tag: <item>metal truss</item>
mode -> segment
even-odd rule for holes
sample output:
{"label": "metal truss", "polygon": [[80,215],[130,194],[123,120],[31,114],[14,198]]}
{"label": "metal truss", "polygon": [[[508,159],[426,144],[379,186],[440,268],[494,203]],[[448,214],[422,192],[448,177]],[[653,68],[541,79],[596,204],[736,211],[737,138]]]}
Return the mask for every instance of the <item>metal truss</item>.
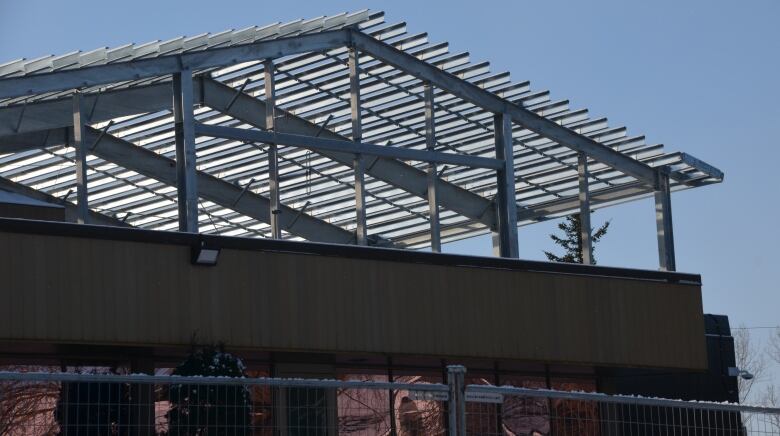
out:
{"label": "metal truss", "polygon": [[[655,195],[660,268],[674,270],[670,192],[723,181],[723,172],[685,153],[664,153],[661,145],[647,145],[642,136],[628,136],[626,128],[609,126],[605,118],[590,119],[586,110],[570,110],[566,101],[553,101],[547,91],[532,91],[527,82],[512,83],[508,73],[491,73],[487,63],[470,63],[468,53],[450,53],[446,43],[429,43],[426,34],[407,34],[405,23],[385,24],[383,12],[360,12],[145,44],[10,62],[0,68],[0,187],[64,205],[78,221],[159,229],[398,247],[441,249],[441,243],[492,232],[497,255],[518,257],[517,226],[580,211],[587,223],[591,209]],[[587,262],[590,258],[589,232],[583,232]]]}

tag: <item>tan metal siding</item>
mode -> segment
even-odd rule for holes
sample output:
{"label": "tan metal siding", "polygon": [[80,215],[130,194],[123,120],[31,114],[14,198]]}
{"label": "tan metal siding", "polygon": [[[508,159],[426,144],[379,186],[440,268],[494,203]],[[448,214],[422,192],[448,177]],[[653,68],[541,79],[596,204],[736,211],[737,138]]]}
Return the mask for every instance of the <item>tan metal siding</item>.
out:
{"label": "tan metal siding", "polygon": [[422,264],[274,252],[223,249],[216,267],[195,267],[189,263],[189,248],[185,246],[0,232],[0,276],[0,340],[98,344],[187,345],[195,332],[202,341],[225,341],[229,346],[293,351],[362,352],[511,359],[603,365],[626,365],[704,369],[706,363],[700,286],[613,278]]}

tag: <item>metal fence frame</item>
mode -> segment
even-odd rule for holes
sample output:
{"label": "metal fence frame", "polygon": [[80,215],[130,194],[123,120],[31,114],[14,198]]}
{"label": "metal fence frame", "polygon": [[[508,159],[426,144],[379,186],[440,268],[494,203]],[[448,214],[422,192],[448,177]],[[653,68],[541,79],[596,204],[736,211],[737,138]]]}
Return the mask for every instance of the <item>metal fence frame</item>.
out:
{"label": "metal fence frame", "polygon": [[[107,400],[98,395],[101,399],[89,398],[89,394],[77,395],[78,407],[87,408],[102,405],[130,410],[154,409],[154,387],[166,386],[169,390],[177,385],[179,389],[206,390],[211,387],[230,393],[230,387],[255,387],[272,388],[272,396],[276,395],[271,404],[273,414],[280,413],[279,418],[283,421],[273,421],[273,426],[251,427],[249,433],[227,429],[216,433],[228,435],[238,434],[311,435],[326,435],[337,434],[338,419],[331,420],[341,405],[328,396],[351,390],[371,390],[391,393],[408,392],[413,399],[442,403],[439,435],[446,431],[446,413],[450,387],[446,384],[327,380],[259,377],[251,378],[166,376],[134,374],[129,375],[23,372],[0,372],[0,385],[6,382],[39,383],[74,383],[83,388],[85,384],[128,385],[129,389],[137,389],[135,402],[125,404],[115,401],[116,392]],[[326,422],[313,425],[307,422],[303,429],[296,432],[288,430],[289,424],[279,424],[287,419],[287,413],[292,407],[285,398],[295,388],[302,390],[302,395],[308,398],[312,391],[319,391],[326,399],[320,411]],[[110,434],[134,435],[160,434],[154,429],[157,414],[141,425],[130,416],[133,412],[127,412],[128,417],[123,415],[121,429]],[[102,435],[105,428],[95,429],[93,425],[82,421],[74,426],[68,423],[58,429],[66,435],[72,434],[93,436]],[[385,434],[399,434],[395,429],[396,416],[400,417],[399,401],[392,400],[392,393],[388,402]],[[23,435],[51,434],[51,432],[36,430],[32,422]],[[300,405],[296,408],[305,412],[308,405]],[[201,434],[186,431],[182,434]],[[4,400],[0,391],[0,403]],[[370,434],[363,431],[356,434]],[[152,386],[144,390],[143,386]],[[56,424],[62,426],[62,420]]]}
{"label": "metal fence frame", "polygon": [[[552,401],[567,401],[581,405],[588,404],[596,410],[596,431],[583,433],[578,432],[552,431],[552,434],[585,436],[594,435],[652,435],[659,434],[682,435],[780,435],[780,408],[726,403],[645,397],[637,396],[527,388],[508,386],[469,385],[464,387],[464,402],[473,401],[503,404],[507,397],[543,399],[547,401],[546,416],[550,424],[554,421],[567,418],[556,417],[550,406]],[[465,436],[467,432],[466,417],[458,430],[457,436]],[[513,434],[501,431],[494,434]]]}
{"label": "metal fence frame", "polygon": [[[466,368],[459,366],[448,366],[448,384],[298,379],[260,378],[196,377],[170,376],[0,372],[0,382],[116,383],[132,385],[188,385],[230,387],[249,387],[330,389],[334,391],[354,389],[369,389],[393,392],[408,391],[414,398],[440,402],[444,405],[441,418],[443,431],[452,436],[464,436],[468,434],[494,434],[482,432],[468,432],[468,420],[475,414],[466,407],[468,403],[494,403],[495,408],[489,412],[501,416],[501,410],[507,398],[546,400],[548,405],[553,401],[564,401],[590,403],[602,408],[607,405],[616,410],[645,410],[658,411],[657,421],[641,421],[629,422],[604,420],[603,415],[596,416],[602,429],[592,434],[689,434],[780,435],[780,408],[776,408],[735,404],[678,400],[526,388],[509,386],[465,385]],[[403,434],[395,429],[395,401],[391,395],[389,418],[393,423],[385,434]],[[730,422],[711,424],[708,419],[707,426],[696,425],[697,413],[700,420],[712,414]],[[758,416],[764,428],[749,427],[751,419]],[[495,434],[515,434],[497,425]],[[552,418],[551,409],[547,409],[547,420],[561,418]],[[665,417],[667,409],[672,411],[671,421]],[[633,430],[615,430],[616,424]],[[612,430],[603,430],[605,422]],[[626,418],[618,413],[618,419]]]}

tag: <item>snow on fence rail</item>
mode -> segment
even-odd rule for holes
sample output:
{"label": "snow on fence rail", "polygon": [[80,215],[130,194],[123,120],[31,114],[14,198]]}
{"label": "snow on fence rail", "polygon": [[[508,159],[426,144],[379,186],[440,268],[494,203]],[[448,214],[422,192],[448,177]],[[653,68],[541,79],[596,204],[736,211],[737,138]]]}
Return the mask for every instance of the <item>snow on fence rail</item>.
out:
{"label": "snow on fence rail", "polygon": [[60,373],[28,372],[6,372],[0,371],[0,381],[83,382],[100,382],[150,384],[189,384],[235,386],[303,387],[358,389],[405,389],[419,391],[432,391],[447,392],[450,388],[445,384],[423,383],[404,383],[367,381],[355,381],[327,379],[281,378],[259,377],[255,378],[243,377],[216,377],[194,376],[160,375],[132,374],[126,375],[102,374]]}

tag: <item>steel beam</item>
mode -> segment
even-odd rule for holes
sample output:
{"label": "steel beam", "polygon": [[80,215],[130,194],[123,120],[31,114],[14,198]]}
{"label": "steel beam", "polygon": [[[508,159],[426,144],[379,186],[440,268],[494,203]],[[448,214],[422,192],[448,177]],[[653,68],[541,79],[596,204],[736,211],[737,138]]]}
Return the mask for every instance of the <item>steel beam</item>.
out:
{"label": "steel beam", "polygon": [[[82,94],[82,98],[91,115],[90,122],[94,123],[125,116],[170,109],[171,85],[163,83],[116,90],[109,90],[99,93]],[[19,104],[0,108],[0,137],[63,127],[72,126],[72,101],[70,97],[25,104]],[[686,153],[678,153],[683,162],[707,174],[712,178],[722,180],[724,176],[722,171]],[[196,102],[202,102],[201,89],[202,80],[196,77],[193,97]],[[697,181],[691,181],[680,175],[675,175],[676,181],[697,187]],[[23,115],[23,121],[17,133],[15,128],[21,115]],[[7,143],[4,150],[14,151],[23,149],[11,147]]]}
{"label": "steel beam", "polygon": [[[270,142],[268,150],[268,162],[269,194],[271,205],[270,216],[271,234],[271,238],[276,239],[281,239],[281,229],[279,224],[280,204],[279,179],[278,164],[278,147],[276,142]],[[269,101],[270,110],[266,110],[266,127],[268,131],[275,132],[275,69],[273,62],[270,58],[264,61],[264,88],[266,101]],[[236,96],[232,102],[233,103],[241,91],[237,91]],[[227,109],[233,104],[228,104]]]}
{"label": "steel beam", "polygon": [[[168,82],[150,85],[96,93],[82,93],[82,102],[90,115],[89,120],[91,124],[125,116],[163,110],[169,110],[172,97],[171,86]],[[16,105],[0,108],[0,136],[72,126],[72,99],[68,97],[27,104],[23,114],[22,109],[23,105]],[[23,121],[17,133],[13,128],[19,115],[23,115]],[[194,97],[197,102],[200,98],[200,91],[197,87],[194,91]]]}
{"label": "steel beam", "polygon": [[[49,129],[71,126],[72,122],[71,108],[72,102],[70,98],[47,102],[29,104],[25,117],[35,116],[35,120],[26,119],[24,125],[42,129],[22,134],[0,137],[0,153],[15,152],[63,144],[63,139]],[[103,121],[115,117],[169,109],[172,94],[170,84],[162,84],[103,93],[96,107],[93,122]],[[254,126],[265,129],[266,103],[242,92],[228,111],[223,110],[235,95],[235,89],[209,78],[195,78],[194,99]],[[494,226],[495,214],[487,199],[439,178],[437,182],[437,196],[441,206],[473,219],[487,226]],[[421,198],[427,198],[427,174],[403,162],[390,158],[381,157],[365,172],[376,178]],[[344,137],[301,118],[277,108],[276,113],[284,116],[276,120],[275,127],[278,132],[298,133],[327,139],[348,140]],[[353,154],[336,151],[328,151],[320,149],[318,153],[347,166],[353,165]],[[0,108],[0,121],[17,119],[19,108]],[[94,95],[84,97],[88,106],[94,104]],[[414,156],[412,158],[430,162],[430,158]],[[469,162],[459,162],[460,165],[469,165]],[[1,130],[7,123],[0,123]],[[457,155],[445,154],[451,158]],[[66,115],[60,115],[64,110]]]}
{"label": "steel beam", "polygon": [[385,43],[354,30],[349,30],[351,34],[351,43],[358,49],[382,61],[463,99],[491,112],[505,114],[523,127],[577,151],[584,152],[590,157],[636,178],[651,186],[655,184],[655,172],[653,168],[591,139],[564,127],[523,107],[519,106],[454,75]]}
{"label": "steel beam", "polygon": [[36,74],[0,79],[0,98],[7,98],[100,85],[124,81],[129,81],[174,74],[186,69],[194,71],[208,68],[225,66],[272,57],[279,57],[301,53],[330,50],[347,45],[349,41],[349,33],[345,30],[335,30],[275,39],[235,46],[188,52],[146,59],[140,59],[68,70]]}
{"label": "steel beam", "polygon": [[579,206],[580,206],[579,214],[581,227],[580,232],[580,237],[582,257],[582,263],[590,265],[593,264],[593,250],[592,239],[590,198],[589,185],[588,156],[584,153],[580,152],[578,155]]}
{"label": "steel beam", "polygon": [[[352,137],[352,141],[356,144],[360,144],[362,139],[362,127],[360,93],[359,62],[359,53],[353,47],[349,47],[348,62],[350,89],[350,102]],[[365,163],[362,153],[357,153],[354,158],[353,163],[355,194],[356,228],[356,243],[359,245],[367,245],[367,234],[366,211],[365,199],[366,195],[365,184]],[[273,106],[273,102],[266,102],[270,105]]]}
{"label": "steel beam", "polygon": [[[413,149],[362,143],[339,139],[327,139],[324,134],[319,137],[276,132],[270,132],[196,123],[195,130],[197,134],[215,137],[254,142],[269,142],[313,150],[325,154],[329,152],[338,152],[350,154],[349,167],[353,164],[352,160],[355,154],[360,154],[370,156],[377,156],[385,158],[458,165],[476,168],[485,168],[496,170],[502,168],[502,161],[497,159]],[[425,194],[419,195],[424,198]]]}
{"label": "steel beam", "polygon": [[173,75],[173,103],[177,176],[176,181],[178,205],[179,230],[185,232],[198,233],[198,193],[196,171],[196,152],[193,104],[193,84],[191,71],[185,70]]}
{"label": "steel beam", "polygon": [[[495,213],[488,199],[448,182],[439,179],[437,187],[438,200],[441,206],[475,220],[483,225],[491,227],[495,226]],[[295,115],[277,108],[276,113],[281,116],[275,123],[277,133],[288,132],[315,138],[337,140],[339,148],[326,149],[319,148],[316,152],[346,166],[353,166],[354,151],[344,150],[341,144],[349,144],[347,138],[327,129],[322,130],[319,126]],[[366,172],[374,178],[385,182],[420,198],[427,198],[427,174],[405,163],[392,158],[380,156]],[[242,93],[231,108],[223,113],[260,129],[265,129],[265,119],[263,115],[267,109],[265,102]],[[235,93],[235,89],[211,79],[203,78],[203,103],[217,110],[226,106]],[[418,156],[410,159],[425,161],[431,161],[431,156]],[[386,151],[391,147],[381,147]],[[0,140],[0,148],[4,141]]]}
{"label": "steel beam", "polygon": [[[174,187],[177,178],[175,161],[107,133],[92,154],[117,165]],[[249,191],[241,195],[242,188],[219,178],[200,171],[196,171],[200,194],[202,198],[262,222],[268,223],[270,214],[270,201],[264,197]],[[353,233],[295,209],[282,205],[280,224],[283,229],[289,233],[311,241],[344,244],[351,244],[354,239]],[[41,138],[46,137],[50,146],[63,144],[74,133],[68,127],[45,132],[37,132],[37,137],[31,134],[19,135],[23,139],[34,139],[29,145],[41,142]],[[98,129],[86,128],[86,143],[92,143],[101,133]],[[239,202],[234,201],[240,197]]]}
{"label": "steel beam", "polygon": [[498,218],[498,237],[500,257],[519,258],[518,245],[517,222],[517,211],[514,164],[512,128],[512,121],[509,115],[500,113],[494,116],[496,157],[504,162],[504,166],[497,171],[497,189],[496,206]]}
{"label": "steel beam", "polygon": [[656,222],[659,260],[660,269],[667,271],[676,271],[673,231],[671,201],[671,195],[669,179],[669,175],[665,172],[659,171],[658,176],[658,182],[654,193],[655,201]]}
{"label": "steel beam", "polygon": [[[488,200],[484,198],[439,179],[438,184],[440,194],[447,191],[449,201],[455,201],[450,209],[467,207],[473,211],[479,204],[485,215],[475,223],[467,226],[456,224],[441,227],[442,240],[449,240],[464,232],[473,235],[490,226],[485,221],[484,216],[494,217],[494,209],[488,206]],[[380,158],[367,173],[407,191],[424,199],[426,194],[426,174],[401,162],[389,159]],[[66,128],[32,132],[0,138],[0,153],[9,153],[61,145],[69,141]],[[579,210],[579,200],[576,196],[558,199],[527,207],[518,206],[518,222],[523,225],[554,217],[575,213]],[[654,189],[638,182],[591,191],[591,209],[644,198],[653,194]],[[232,115],[241,120],[260,127],[264,126],[264,102],[247,96],[240,97]],[[288,114],[277,120],[277,130],[301,132],[314,135],[320,127],[292,115]],[[232,88],[207,79],[204,86],[209,97],[210,105],[228,101],[234,93],[226,92]],[[430,243],[428,232],[424,235],[414,234],[395,242],[400,244],[417,247]],[[352,154],[320,151],[320,153],[344,164],[352,165]],[[320,136],[328,138],[345,138],[325,129]],[[168,97],[170,99],[170,85],[166,85]],[[73,101],[68,97],[67,102],[69,108]],[[68,110],[68,118],[72,116]],[[169,99],[166,107],[171,103]]]}
{"label": "steel beam", "polygon": [[[365,172],[374,178],[387,183],[421,198],[426,198],[427,188],[427,175],[422,171],[387,155],[381,157]],[[326,150],[319,148],[318,153],[346,166],[352,166],[355,150],[343,150],[341,146],[348,143],[349,139],[327,129],[321,131],[319,126],[295,115],[277,108],[276,112],[279,116],[275,125],[277,134],[285,132],[314,137],[319,132],[319,138],[340,141],[336,145],[340,147]],[[489,226],[493,226],[495,221],[494,211],[489,207],[489,200],[446,181],[439,180],[438,190],[440,205]],[[268,108],[265,102],[242,93],[230,110],[226,114],[258,128],[265,129],[264,114]],[[233,97],[234,89],[211,79],[203,79],[204,104],[219,110]],[[414,160],[429,161],[436,157],[415,155],[407,158]],[[460,162],[459,165],[469,165],[475,162]],[[387,151],[391,148],[383,146],[382,150]],[[451,158],[460,156],[445,154]]]}
{"label": "steel beam", "polygon": [[[535,222],[549,218],[556,217],[579,212],[579,197],[566,197],[527,207],[521,207],[518,211],[518,222]],[[628,184],[600,189],[590,193],[590,197],[591,211],[597,205],[602,206],[606,204],[614,204],[634,199],[642,198],[653,193],[653,188],[647,186],[641,182],[634,182]]]}
{"label": "steel beam", "polygon": [[365,168],[365,160],[363,156],[358,154],[353,161],[354,181],[356,222],[355,235],[355,241],[357,245],[368,245],[368,237],[366,217],[366,207]]}
{"label": "steel beam", "polygon": [[682,152],[680,155],[682,162],[703,172],[714,178],[722,181],[724,177],[724,173],[717,168],[686,153]]}
{"label": "steel beam", "polygon": [[[94,153],[101,158],[164,183],[172,185],[176,183],[175,162],[156,153],[110,135],[105,135],[100,145]],[[235,202],[243,188],[198,170],[196,173],[201,197],[215,203],[262,222],[268,222],[270,214],[270,201],[264,197],[249,191],[243,194],[239,201]],[[346,244],[352,241],[352,233],[292,208],[282,205],[283,213],[280,217],[280,226],[289,233],[313,241]],[[89,128],[87,138],[94,138],[101,132]]]}
{"label": "steel beam", "polygon": [[[544,220],[579,212],[579,198],[575,195],[551,201],[527,207],[518,206],[518,225],[520,226],[532,224]],[[592,210],[621,203],[645,198],[652,195],[654,190],[640,182],[633,182],[625,185],[606,188],[591,192],[590,206]],[[469,237],[480,235],[491,231],[487,227],[478,223],[457,223],[448,225],[441,225],[441,235],[443,241],[462,239],[462,235]],[[428,233],[422,231],[396,240],[396,242],[414,248],[418,248],[427,244],[429,240]],[[498,246],[497,233],[495,243],[496,250]]]}
{"label": "steel beam", "polygon": [[72,96],[73,104],[73,141],[72,145],[75,149],[77,208],[78,212],[77,217],[77,222],[81,224],[89,224],[88,188],[88,180],[86,159],[87,153],[87,144],[85,138],[85,130],[87,127],[87,122],[85,109],[80,91],[76,91]]}
{"label": "steel beam", "polygon": [[[154,85],[148,88],[138,88],[137,92],[129,90],[117,91],[113,94],[105,94],[100,97],[92,122],[104,121],[113,118],[147,112],[169,109],[172,94],[170,84]],[[26,133],[63,127],[72,125],[72,115],[62,116],[59,112],[66,107],[69,115],[72,103],[69,97],[66,102],[57,101],[41,103],[39,108],[32,104],[28,106],[27,114],[34,113],[40,115],[34,121],[26,122],[25,126],[30,125],[39,127]],[[193,101],[198,102],[202,101],[201,91],[207,92],[209,102],[224,98],[226,91],[231,90],[231,97],[236,95],[231,88],[210,79],[194,78]],[[451,153],[441,153],[439,163],[495,169],[500,167],[501,163],[493,159],[463,156]],[[296,124],[296,128],[284,129],[280,131],[305,133],[318,136],[308,130],[302,131],[297,124],[312,124],[300,118],[290,123],[284,121],[295,116],[283,112],[277,108],[276,112],[284,114],[283,120],[277,120],[285,124]],[[29,149],[22,140],[15,148],[9,139],[0,141],[3,147],[0,152],[13,152]],[[400,156],[398,158],[414,160],[419,159],[430,161],[431,156],[413,154]],[[347,140],[347,138],[325,130],[318,132],[322,138],[333,138]],[[0,109],[0,122],[6,118],[11,119],[16,110]],[[0,123],[0,137],[14,137],[19,138],[21,134],[14,134],[11,130],[5,131]],[[83,96],[88,108],[95,103],[95,95]],[[474,205],[473,210],[483,210],[488,201],[483,199],[480,205]],[[44,119],[48,110],[52,110],[51,119]],[[384,150],[406,150],[382,146]],[[226,112],[233,114],[237,113],[232,106]],[[249,98],[246,94],[239,94],[238,100],[242,100],[242,96]],[[110,107],[108,100],[119,105]],[[391,152],[381,156],[395,157]],[[144,105],[142,100],[146,100],[150,104]],[[261,101],[260,106],[265,107],[265,103]],[[452,209],[461,212],[456,208],[447,206]],[[267,123],[262,123],[264,130]],[[224,110],[221,106],[216,110]],[[439,180],[440,184],[448,184]]]}
{"label": "steel beam", "polygon": [[[44,149],[49,147],[58,146],[71,143],[72,137],[72,133],[68,133],[68,130],[64,128],[57,128],[43,131],[29,132],[17,135],[11,135],[0,138],[0,153],[14,153],[38,149]],[[69,102],[69,109],[67,114],[70,119],[69,127],[73,121],[72,104],[73,106],[72,98],[68,98]]]}
{"label": "steel beam", "polygon": [[359,72],[360,68],[359,63],[359,53],[354,48],[350,48],[348,55],[349,82],[350,96],[351,128],[352,126],[352,141],[360,143],[362,138],[362,121]]}
{"label": "steel beam", "polygon": [[[431,236],[431,250],[434,252],[441,252],[441,244],[439,214],[439,209],[437,195],[438,170],[435,162],[429,162],[427,172],[428,189],[427,194],[428,201]],[[425,125],[426,149],[431,152],[435,151],[435,114],[433,88],[427,82],[424,86]]]}

